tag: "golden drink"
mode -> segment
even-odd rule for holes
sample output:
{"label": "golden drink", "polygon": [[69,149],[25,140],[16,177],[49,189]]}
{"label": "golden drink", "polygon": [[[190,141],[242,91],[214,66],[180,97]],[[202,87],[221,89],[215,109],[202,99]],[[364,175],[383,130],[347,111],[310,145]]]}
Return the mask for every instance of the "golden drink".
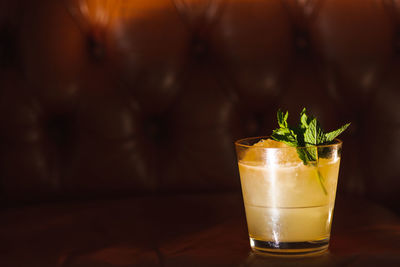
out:
{"label": "golden drink", "polygon": [[244,148],[237,148],[238,156],[238,163],[251,247],[255,251],[268,252],[276,254],[304,254],[317,253],[326,250],[328,246],[334,206],[340,161],[341,142],[331,145],[323,146],[317,149],[325,157],[312,164],[304,165],[298,156],[296,149],[271,140],[246,144]]}

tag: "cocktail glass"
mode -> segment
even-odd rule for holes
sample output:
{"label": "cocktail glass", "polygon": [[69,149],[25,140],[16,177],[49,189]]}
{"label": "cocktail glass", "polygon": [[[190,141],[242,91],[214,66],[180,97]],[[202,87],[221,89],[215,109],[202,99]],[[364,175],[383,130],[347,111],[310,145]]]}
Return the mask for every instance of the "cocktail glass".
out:
{"label": "cocktail glass", "polygon": [[[328,249],[339,170],[342,142],[336,138],[331,144],[326,145],[296,148],[261,137],[241,139],[235,143],[249,236],[252,250],[258,253],[266,253],[276,255],[310,255],[322,253]],[[316,161],[305,164],[299,157],[299,153],[317,153]]]}

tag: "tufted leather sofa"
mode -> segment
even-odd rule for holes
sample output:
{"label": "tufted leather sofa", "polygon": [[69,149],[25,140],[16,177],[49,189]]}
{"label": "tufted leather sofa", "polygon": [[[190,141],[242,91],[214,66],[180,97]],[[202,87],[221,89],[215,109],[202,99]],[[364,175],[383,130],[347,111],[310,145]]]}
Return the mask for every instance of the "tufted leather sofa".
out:
{"label": "tufted leather sofa", "polygon": [[[137,0],[63,0],[24,1],[0,0],[0,178],[3,227],[2,237],[9,242],[1,251],[9,266],[35,266],[21,264],[15,251],[20,244],[35,239],[31,232],[21,232],[25,222],[31,222],[32,232],[40,233],[35,238],[49,237],[60,230],[59,223],[64,227],[60,236],[71,248],[76,240],[67,242],[70,231],[82,234],[82,240],[92,240],[79,251],[91,251],[93,243],[107,245],[113,235],[123,238],[123,233],[108,232],[107,243],[100,242],[93,228],[120,227],[111,217],[102,227],[94,223],[102,213],[124,221],[130,207],[138,217],[129,217],[128,222],[140,228],[157,227],[154,221],[165,220],[162,215],[153,216],[146,210],[156,208],[158,201],[168,203],[170,212],[160,213],[167,217],[201,207],[203,213],[188,212],[196,223],[171,219],[167,225],[180,225],[182,235],[200,229],[200,225],[224,220],[232,214],[243,216],[242,208],[228,196],[241,194],[233,144],[237,138],[270,134],[276,123],[275,115],[278,108],[288,109],[294,121],[303,106],[320,119],[325,129],[329,130],[348,122],[353,124],[343,136],[344,145],[337,199],[357,198],[379,206],[376,216],[387,215],[397,221],[400,214],[400,89],[399,33],[400,21],[400,3],[395,0],[174,0],[141,1]],[[55,262],[68,266],[91,266],[93,258],[79,259],[77,265],[68,260],[70,249],[50,250],[50,240],[39,242],[39,251],[50,251],[54,258],[44,260],[44,255],[31,253],[30,247],[21,246],[27,259],[42,266],[54,266]],[[136,264],[147,266],[162,252],[139,246],[102,252],[115,258],[136,254]],[[124,232],[144,244],[146,239],[139,230]],[[355,210],[370,207],[363,202],[356,202]],[[178,235],[170,232],[164,239]]]}

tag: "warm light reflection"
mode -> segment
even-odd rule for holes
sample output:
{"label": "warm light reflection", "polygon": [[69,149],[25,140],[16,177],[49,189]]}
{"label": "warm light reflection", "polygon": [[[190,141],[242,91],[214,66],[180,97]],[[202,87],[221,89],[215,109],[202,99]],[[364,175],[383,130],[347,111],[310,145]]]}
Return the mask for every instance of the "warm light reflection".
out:
{"label": "warm light reflection", "polygon": [[327,220],[326,224],[327,230],[328,232],[331,224],[333,210],[330,206]]}
{"label": "warm light reflection", "polygon": [[121,5],[121,0],[81,0],[78,5],[79,11],[82,16],[88,20],[90,24],[98,26],[104,26],[111,22],[109,21],[115,17],[119,6]]}
{"label": "warm light reflection", "polygon": [[108,25],[109,25],[112,19],[116,18],[122,2],[122,0],[65,0],[66,5],[71,14],[78,22],[83,29],[88,30],[94,27],[97,28],[103,28]]}
{"label": "warm light reflection", "polygon": [[[269,160],[266,162],[268,173],[269,180],[270,184],[268,192],[268,196],[267,197],[269,201],[265,203],[271,203],[269,208],[271,209],[271,217],[269,218],[271,222],[271,228],[272,234],[274,241],[274,246],[279,247],[279,242],[280,238],[279,233],[280,232],[279,227],[279,211],[277,205],[277,198],[280,197],[276,195],[278,191],[277,184],[277,172],[276,170],[278,162],[277,163],[278,156],[277,158],[278,149],[265,149],[266,156],[265,158]],[[269,220],[266,217],[265,220]]]}
{"label": "warm light reflection", "polygon": [[169,6],[170,10],[174,10],[175,6],[170,0],[153,1],[133,0],[126,1],[128,0],[65,0],[66,5],[70,11],[70,12],[79,22],[84,27],[103,27],[108,25],[113,21],[117,19],[126,19],[143,17],[153,11],[161,9],[164,10]]}

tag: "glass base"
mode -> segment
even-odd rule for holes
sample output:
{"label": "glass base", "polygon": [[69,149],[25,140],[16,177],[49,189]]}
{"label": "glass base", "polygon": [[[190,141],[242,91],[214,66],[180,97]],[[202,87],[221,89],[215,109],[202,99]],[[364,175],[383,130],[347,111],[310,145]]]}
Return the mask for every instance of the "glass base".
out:
{"label": "glass base", "polygon": [[250,237],[250,244],[253,251],[258,254],[266,254],[276,256],[300,256],[317,255],[322,254],[328,250],[329,238],[314,241],[296,242],[286,242],[264,241],[255,239]]}

